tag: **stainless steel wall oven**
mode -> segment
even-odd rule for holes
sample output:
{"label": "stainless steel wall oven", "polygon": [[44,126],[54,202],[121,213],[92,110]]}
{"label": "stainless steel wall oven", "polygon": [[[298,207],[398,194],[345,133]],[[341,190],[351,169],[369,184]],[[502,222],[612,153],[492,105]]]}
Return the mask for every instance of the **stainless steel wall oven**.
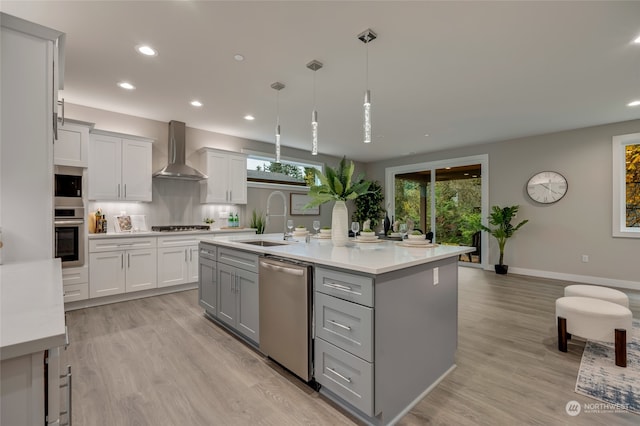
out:
{"label": "stainless steel wall oven", "polygon": [[61,259],[63,267],[76,267],[84,265],[84,243],[85,237],[84,208],[76,207],[56,206],[54,218],[54,243],[55,257]]}

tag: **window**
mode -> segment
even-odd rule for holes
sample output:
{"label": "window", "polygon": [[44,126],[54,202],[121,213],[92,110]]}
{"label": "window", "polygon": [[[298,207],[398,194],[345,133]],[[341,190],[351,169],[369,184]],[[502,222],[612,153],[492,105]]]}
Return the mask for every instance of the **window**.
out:
{"label": "window", "polygon": [[251,182],[274,183],[301,186],[310,186],[318,183],[312,170],[316,169],[322,172],[323,168],[322,164],[289,158],[283,158],[280,163],[275,163],[273,156],[263,153],[253,152],[249,152],[247,162],[247,180]]}
{"label": "window", "polygon": [[612,233],[614,237],[625,237],[640,238],[640,133],[614,136],[612,145],[613,163],[613,220]]}

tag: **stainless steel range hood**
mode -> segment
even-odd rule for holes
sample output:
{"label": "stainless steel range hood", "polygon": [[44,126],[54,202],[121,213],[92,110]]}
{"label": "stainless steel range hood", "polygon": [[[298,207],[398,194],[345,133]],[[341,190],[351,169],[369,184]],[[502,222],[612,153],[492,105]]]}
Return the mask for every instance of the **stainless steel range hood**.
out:
{"label": "stainless steel range hood", "polygon": [[154,174],[153,177],[158,178],[189,180],[200,180],[207,179],[207,176],[196,169],[185,164],[185,148],[186,138],[185,123],[172,120],[169,124],[168,151],[168,165]]}

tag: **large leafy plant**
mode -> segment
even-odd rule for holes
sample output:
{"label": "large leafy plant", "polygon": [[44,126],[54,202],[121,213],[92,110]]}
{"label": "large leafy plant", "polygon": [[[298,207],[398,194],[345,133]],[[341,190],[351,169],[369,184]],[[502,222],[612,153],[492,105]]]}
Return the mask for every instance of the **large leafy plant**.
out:
{"label": "large leafy plant", "polygon": [[519,207],[518,205],[501,208],[498,206],[493,206],[492,211],[489,217],[489,224],[493,225],[493,229],[484,225],[480,225],[481,229],[487,232],[494,237],[495,237],[498,243],[500,255],[498,264],[503,265],[505,246],[508,238],[512,237],[515,232],[521,227],[529,221],[527,220],[523,220],[515,226],[511,224],[512,219],[516,217]]}
{"label": "large leafy plant", "polygon": [[325,174],[314,168],[314,174],[320,181],[320,185],[312,185],[308,194],[312,200],[304,207],[309,208],[334,200],[339,201],[353,200],[364,194],[368,193],[370,182],[363,180],[364,174],[359,174],[356,179],[352,179],[355,167],[353,161],[348,162],[344,156],[339,164],[338,169],[334,169],[328,166],[325,167]]}
{"label": "large leafy plant", "polygon": [[375,181],[370,183],[367,193],[360,196],[355,200],[355,210],[352,216],[352,220],[359,222],[370,220],[370,225],[371,229],[376,229],[385,213],[383,206],[384,198],[382,188],[378,182]]}

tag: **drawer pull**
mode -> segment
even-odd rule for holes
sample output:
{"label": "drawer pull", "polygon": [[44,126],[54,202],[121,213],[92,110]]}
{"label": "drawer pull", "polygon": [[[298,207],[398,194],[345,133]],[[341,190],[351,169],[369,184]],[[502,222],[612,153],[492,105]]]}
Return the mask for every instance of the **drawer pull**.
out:
{"label": "drawer pull", "polygon": [[326,369],[340,378],[349,383],[353,382],[352,381],[351,378],[345,376],[339,373],[335,370],[329,367],[325,367]]}
{"label": "drawer pull", "polygon": [[342,291],[353,294],[360,294],[354,291],[353,291],[351,287],[346,286],[335,283],[324,283],[323,285],[330,288],[337,290]]}
{"label": "drawer pull", "polygon": [[344,325],[333,320],[328,320],[329,324],[330,322],[331,324],[349,331],[351,331],[352,328],[350,326]]}

